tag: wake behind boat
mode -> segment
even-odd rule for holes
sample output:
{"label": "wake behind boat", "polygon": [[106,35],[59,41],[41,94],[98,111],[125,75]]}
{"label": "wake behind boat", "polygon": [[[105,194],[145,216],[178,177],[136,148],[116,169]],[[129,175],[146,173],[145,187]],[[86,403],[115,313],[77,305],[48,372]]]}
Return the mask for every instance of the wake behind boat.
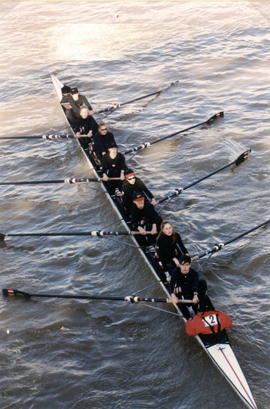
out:
{"label": "wake behind boat", "polygon": [[[230,344],[226,331],[224,330],[214,334],[197,335],[196,339],[219,370],[248,408],[256,409],[257,407],[247,382]],[[159,283],[166,294],[169,298],[170,295],[163,281],[161,272],[154,253],[139,245],[138,237],[131,235],[134,244],[137,248],[151,272]],[[123,210],[121,203],[117,197],[112,192],[108,190],[108,186],[102,181],[100,181],[101,187],[106,195],[116,213],[127,232],[130,232],[130,220]],[[84,148],[85,146],[81,138],[77,140],[85,159],[95,175],[96,178],[100,178],[100,167],[92,154],[89,155]],[[55,75],[50,75],[59,101],[63,100],[62,89],[64,85]],[[178,305],[174,305],[179,316],[185,320]],[[68,124],[71,125],[66,116],[66,108],[61,106]],[[71,127],[73,135],[74,131]]]}

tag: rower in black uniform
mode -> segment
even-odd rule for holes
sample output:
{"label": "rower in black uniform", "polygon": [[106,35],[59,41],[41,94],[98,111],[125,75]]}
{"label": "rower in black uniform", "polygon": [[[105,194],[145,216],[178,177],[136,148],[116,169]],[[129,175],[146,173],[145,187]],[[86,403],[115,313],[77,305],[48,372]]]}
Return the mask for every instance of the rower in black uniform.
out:
{"label": "rower in black uniform", "polygon": [[71,101],[70,101],[72,108],[73,113],[76,119],[80,119],[80,110],[83,106],[88,108],[89,112],[90,115],[93,116],[94,112],[92,107],[85,96],[80,93],[79,92],[77,88],[71,88],[70,94],[71,96]]}
{"label": "rower in black uniform", "polygon": [[[188,251],[185,246],[179,233],[175,232],[173,225],[167,221],[163,221],[160,228],[160,231],[157,238],[157,256],[159,264],[162,270],[161,273],[162,276],[166,275],[166,279],[169,283],[171,278],[170,276],[176,268],[180,268],[180,264],[179,259],[182,255],[189,255]],[[165,277],[163,277],[163,278],[165,282]]]}
{"label": "rower in black uniform", "polygon": [[72,106],[74,101],[71,95],[71,89],[69,86],[65,85],[61,88],[62,96],[62,98],[60,102],[64,110],[66,116],[72,128],[75,125],[76,121],[76,117],[74,114]]}
{"label": "rower in black uniform", "polygon": [[104,121],[100,121],[98,125],[98,129],[96,133],[93,136],[93,151],[100,162],[102,161],[102,157],[108,152],[108,148],[111,146],[116,145],[115,139],[113,133],[109,131]]}
{"label": "rower in black uniform", "polygon": [[170,284],[171,299],[173,303],[177,303],[179,299],[185,299],[192,300],[192,304],[183,304],[179,303],[177,304],[183,315],[187,319],[191,319],[192,316],[188,308],[188,306],[192,307],[194,313],[196,314],[200,303],[200,310],[204,310],[204,304],[209,302],[208,296],[206,295],[207,287],[207,282],[203,279],[199,279],[199,275],[197,271],[191,268],[191,257],[188,255],[182,255],[179,261],[181,268],[176,268],[173,272]]}
{"label": "rower in black uniform", "polygon": [[[88,108],[83,106],[80,110],[80,117],[76,122],[75,126],[73,127],[75,134],[76,137],[79,138],[81,144],[84,150],[88,153],[89,151],[89,144],[91,144],[92,140],[92,135],[96,132],[98,127],[96,122],[94,118],[89,114],[89,112]],[[86,135],[86,137],[81,137],[81,135]]]}
{"label": "rower in black uniform", "polygon": [[[108,152],[102,158],[102,167],[103,179],[106,183],[110,194],[114,194],[119,197],[123,196],[122,189],[122,184],[125,177],[125,173],[127,168],[124,155],[118,152],[118,146],[114,143],[108,147]],[[119,180],[111,180],[106,182],[110,178],[119,178]]]}
{"label": "rower in black uniform", "polygon": [[155,252],[155,243],[157,234],[159,230],[162,219],[155,210],[152,204],[147,200],[146,200],[142,194],[138,194],[132,199],[133,203],[130,210],[132,230],[137,231],[141,234],[135,236],[140,246],[147,246],[147,251],[151,252]]}
{"label": "rower in black uniform", "polygon": [[128,170],[125,176],[125,180],[122,187],[124,195],[123,198],[124,204],[126,207],[128,211],[132,205],[132,200],[136,194],[140,194],[144,196],[154,207],[157,203],[153,195],[149,189],[148,189],[140,178],[138,178],[132,170]]}

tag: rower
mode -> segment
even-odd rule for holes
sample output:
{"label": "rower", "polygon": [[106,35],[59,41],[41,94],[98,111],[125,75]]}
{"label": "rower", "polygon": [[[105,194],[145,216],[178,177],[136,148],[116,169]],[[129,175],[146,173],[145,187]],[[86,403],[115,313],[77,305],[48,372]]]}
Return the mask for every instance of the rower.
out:
{"label": "rower", "polygon": [[[125,177],[124,175],[127,169],[124,155],[118,152],[118,148],[116,144],[112,143],[108,148],[108,152],[102,158],[102,167],[103,179],[107,185],[108,189],[112,195],[113,194],[119,197],[123,196],[122,189],[122,184]],[[119,178],[119,180],[112,180],[108,182],[106,181],[110,178]]]}
{"label": "rower", "polygon": [[93,150],[100,162],[102,161],[102,157],[108,152],[108,147],[116,144],[113,133],[109,131],[104,121],[100,121],[98,125],[98,129],[96,133],[93,136]]}
{"label": "rower", "polygon": [[216,334],[232,326],[232,319],[225,312],[216,310],[213,308],[212,304],[206,304],[203,312],[199,312],[190,320],[186,321],[185,326],[185,330],[187,334],[191,336],[195,336],[199,334]]}
{"label": "rower", "polygon": [[137,240],[140,246],[147,246],[147,252],[154,252],[155,250],[154,244],[155,246],[156,237],[160,227],[160,224],[162,220],[155,210],[152,204],[147,201],[142,194],[138,194],[132,199],[133,204],[130,210],[131,218],[132,229],[139,232],[141,236],[136,235]]}
{"label": "rower", "polygon": [[197,314],[199,302],[202,306],[204,303],[206,298],[207,284],[204,279],[199,279],[199,273],[192,268],[191,267],[191,257],[188,255],[182,255],[179,261],[180,267],[181,268],[177,268],[173,271],[170,284],[171,300],[172,303],[177,303],[179,299],[192,299],[192,304],[188,304],[184,305],[179,303],[178,306],[182,313],[185,319],[192,319],[188,306],[192,306],[193,311]]}
{"label": "rower", "polygon": [[74,116],[78,119],[80,118],[80,110],[83,106],[87,107],[91,116],[94,114],[92,107],[85,96],[79,93],[78,89],[74,87],[75,88],[71,88],[70,94],[72,98],[72,99],[71,103]]}
{"label": "rower", "polygon": [[62,98],[60,102],[64,110],[66,116],[72,127],[73,127],[76,121],[76,118],[73,112],[72,106],[73,104],[73,100],[71,96],[71,89],[69,86],[65,85],[61,88],[62,96]]}
{"label": "rower", "polygon": [[180,262],[179,260],[182,255],[189,255],[188,251],[184,245],[179,233],[175,232],[173,225],[167,221],[162,221],[160,231],[157,238],[157,256],[161,267],[166,276],[168,283],[171,279],[171,275],[176,268],[180,269]]}
{"label": "rower", "polygon": [[157,203],[153,195],[140,178],[138,178],[132,170],[128,170],[126,175],[125,176],[125,180],[122,187],[124,194],[124,198],[123,196],[125,207],[129,210],[132,205],[132,201],[133,197],[137,194],[143,195],[154,207]]}
{"label": "rower", "polygon": [[[77,121],[74,127],[75,137],[79,139],[82,146],[84,150],[88,152],[89,150],[89,145],[92,141],[92,136],[97,130],[97,124],[94,118],[91,116],[87,107],[83,106],[80,110],[80,117]],[[81,135],[85,135],[88,137],[81,137]]]}

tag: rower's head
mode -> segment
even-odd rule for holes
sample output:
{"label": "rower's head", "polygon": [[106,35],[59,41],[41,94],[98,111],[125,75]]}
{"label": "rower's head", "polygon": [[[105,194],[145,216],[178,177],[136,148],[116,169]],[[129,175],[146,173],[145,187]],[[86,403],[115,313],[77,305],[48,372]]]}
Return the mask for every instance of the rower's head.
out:
{"label": "rower's head", "polygon": [[173,236],[175,233],[174,229],[171,223],[167,221],[163,221],[160,228],[161,232],[167,236]]}
{"label": "rower's head", "polygon": [[129,172],[125,175],[125,179],[129,182],[128,183],[132,185],[135,184],[136,179],[135,177],[135,173],[132,171],[127,171]]}
{"label": "rower's head", "polygon": [[112,144],[109,148],[108,146],[108,152],[111,159],[117,158],[116,157],[118,153],[118,148],[116,144]]}
{"label": "rower's head", "polygon": [[77,88],[71,88],[71,95],[74,100],[74,101],[78,101],[79,97],[79,92]]}
{"label": "rower's head", "polygon": [[190,270],[191,264],[191,257],[188,255],[182,255],[179,261],[180,265],[180,270],[182,274],[188,274]]}
{"label": "rower's head", "polygon": [[143,195],[139,194],[135,196],[132,201],[133,201],[133,202],[136,206],[138,209],[142,209],[144,208],[145,200]]}
{"label": "rower's head", "polygon": [[65,96],[69,95],[71,92],[71,88],[69,86],[65,85],[61,88],[62,95]]}
{"label": "rower's head", "polygon": [[100,121],[98,125],[98,130],[101,135],[106,135],[108,131],[105,121]]}
{"label": "rower's head", "polygon": [[87,107],[83,106],[80,110],[80,114],[81,118],[86,119],[88,117],[89,113],[89,111]]}

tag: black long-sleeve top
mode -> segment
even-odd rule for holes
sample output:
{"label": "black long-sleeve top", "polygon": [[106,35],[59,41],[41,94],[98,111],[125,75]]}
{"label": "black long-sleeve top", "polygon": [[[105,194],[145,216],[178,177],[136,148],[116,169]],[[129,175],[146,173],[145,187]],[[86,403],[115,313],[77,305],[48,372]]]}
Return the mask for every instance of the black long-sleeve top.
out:
{"label": "black long-sleeve top", "polygon": [[73,128],[75,133],[79,132],[82,135],[87,135],[91,129],[93,134],[97,132],[98,125],[93,117],[89,115],[87,118],[82,118],[80,117]]}
{"label": "black long-sleeve top", "polygon": [[93,149],[96,153],[100,154],[104,154],[107,153],[108,147],[114,145],[112,144],[116,144],[115,139],[113,133],[109,132],[108,131],[105,135],[99,134],[101,133],[97,131],[94,135],[93,138],[94,145]]}
{"label": "black long-sleeve top", "polygon": [[[95,120],[90,114],[87,118],[81,118],[77,120],[73,128],[74,132],[77,133],[79,132],[82,135],[87,135],[91,130],[93,135],[97,130],[98,126]],[[88,149],[88,146],[92,139],[91,137],[81,137],[83,138],[79,138],[81,144],[84,149]]]}
{"label": "black long-sleeve top", "polygon": [[157,243],[158,249],[157,249],[159,257],[163,265],[165,266],[168,264],[174,264],[173,258],[177,257],[178,259],[181,255],[185,254],[188,254],[188,252],[182,241],[181,236],[177,233],[175,233],[175,241],[173,237],[174,236],[169,236],[163,233],[162,232],[159,238],[158,237]]}
{"label": "black long-sleeve top", "polygon": [[190,267],[189,273],[185,274],[183,274],[177,269],[172,276],[170,284],[170,289],[172,294],[176,289],[176,296],[179,292],[181,293],[188,298],[193,298],[195,292],[199,293],[198,292],[199,276],[198,272],[191,268]]}
{"label": "black long-sleeve top", "polygon": [[106,174],[110,177],[120,177],[121,171],[121,170],[126,171],[127,168],[124,155],[119,152],[118,153],[116,157],[117,158],[112,159],[109,155],[109,153],[105,154],[102,159],[102,172]]}
{"label": "black long-sleeve top", "polygon": [[122,189],[125,195],[124,197],[127,205],[131,207],[132,202],[132,198],[133,200],[135,194],[143,194],[147,199],[152,200],[154,196],[153,195],[140,178],[136,177],[135,178],[135,182],[134,184],[130,184],[127,180],[123,182],[123,184]]}
{"label": "black long-sleeve top", "polygon": [[155,224],[157,225],[157,232],[159,229],[159,227],[162,220],[161,218],[155,210],[153,206],[149,202],[145,201],[144,208],[142,209],[138,209],[136,205],[132,203],[131,212],[131,221],[134,229],[138,229],[138,226],[143,227],[148,224],[152,225]]}

